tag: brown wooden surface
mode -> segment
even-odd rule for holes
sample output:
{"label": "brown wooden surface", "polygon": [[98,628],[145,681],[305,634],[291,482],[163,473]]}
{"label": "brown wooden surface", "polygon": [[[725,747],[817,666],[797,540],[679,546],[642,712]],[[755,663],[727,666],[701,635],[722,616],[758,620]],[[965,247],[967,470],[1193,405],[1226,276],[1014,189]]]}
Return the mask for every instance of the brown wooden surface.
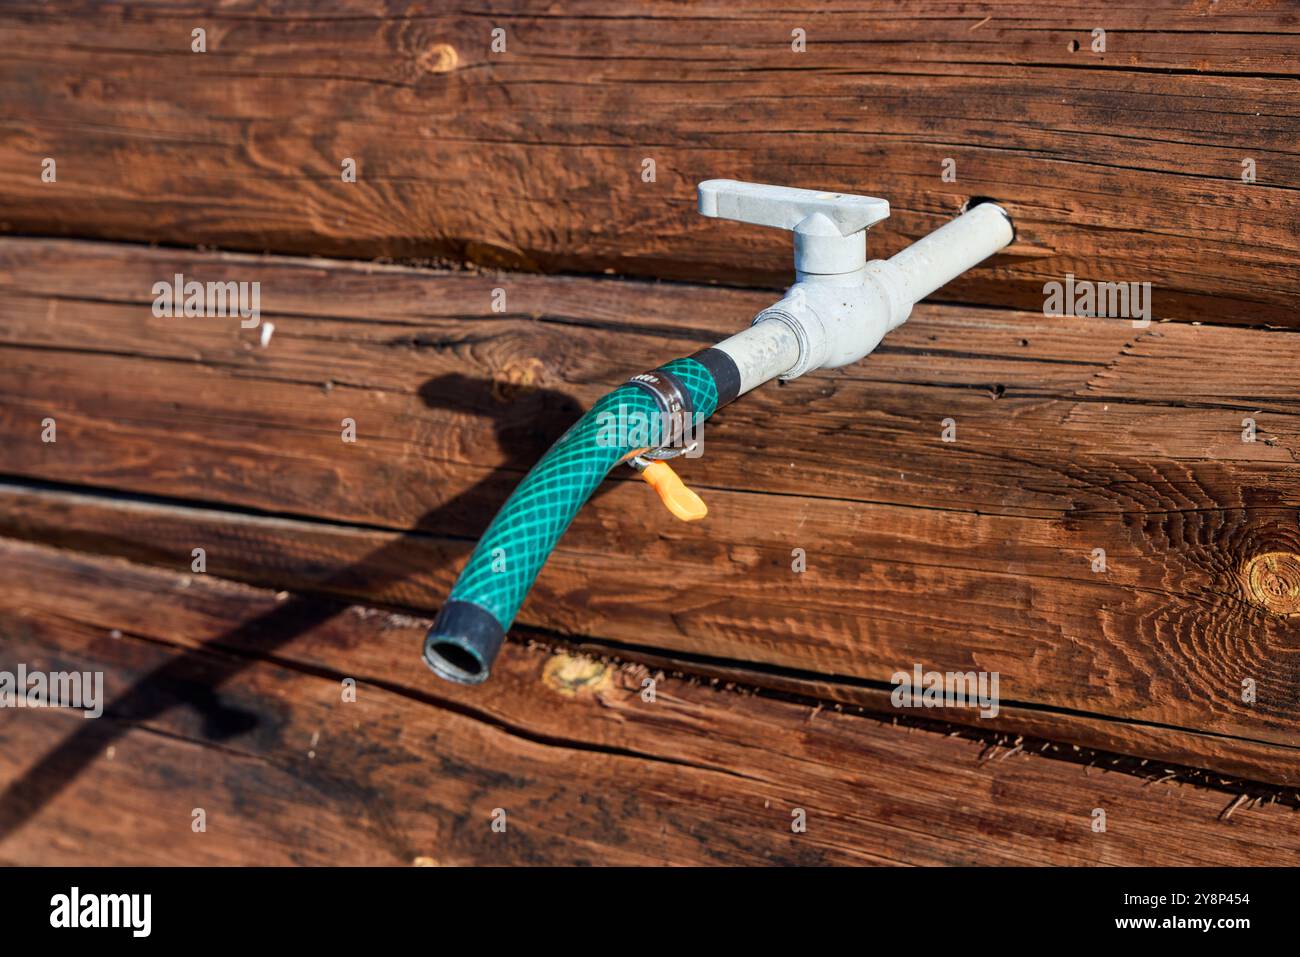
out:
{"label": "brown wooden surface", "polygon": [[[1240,802],[1231,794],[1090,768],[1021,751],[990,757],[974,742],[670,678],[657,678],[653,703],[641,697],[646,671],[525,648],[514,648],[486,686],[472,689],[432,683],[414,670],[393,674],[389,665],[418,644],[428,620],[316,601],[123,562],[5,541],[0,546],[8,586],[0,595],[5,650],[48,668],[97,668],[107,672],[111,715],[91,722],[65,712],[0,712],[0,855],[29,863],[442,863],[969,863],[1240,864],[1291,863],[1300,847],[1292,809]],[[791,831],[794,808],[807,812],[807,833]],[[506,833],[489,828],[496,808],[506,810]],[[356,680],[356,701],[342,702],[343,679]],[[206,812],[206,832],[190,828],[195,807]],[[1097,808],[1106,811],[1106,832],[1091,829]]]}
{"label": "brown wooden surface", "polygon": [[[1013,2],[902,4],[881,0],[828,3],[809,13],[765,0],[672,4],[502,2],[481,13],[425,2],[237,0],[219,8],[171,1],[112,6],[85,2],[7,4],[0,12],[0,167],[7,170],[0,230],[360,257],[448,258],[532,270],[622,274],[775,285],[789,280],[789,237],[775,231],[702,220],[694,211],[694,184],[718,176],[884,195],[894,215],[872,234],[873,253],[892,254],[980,195],[1004,201],[1019,227],[1017,245],[942,293],[963,301],[1041,308],[1043,283],[1072,274],[1097,281],[1150,281],[1160,318],[1295,325],[1300,164],[1300,15],[1292,4],[1147,0],[1071,5]],[[360,166],[357,183],[342,183],[339,164],[350,156]],[[190,31],[208,30],[208,52],[190,52]],[[490,53],[490,30],[507,30],[507,52]],[[45,156],[59,164],[56,184],[39,178]],[[790,51],[795,28],[807,31],[807,52]],[[1107,30],[1106,53],[1092,52],[1093,29]],[[1242,183],[1244,159],[1256,162],[1257,183]],[[655,183],[641,180],[646,157],[656,161]],[[940,178],[947,158],[956,161],[956,183]]]}
{"label": "brown wooden surface", "polygon": [[[0,6],[0,343],[0,664],[104,669],[113,701],[106,719],[0,708],[0,861],[16,863],[1292,863],[1300,846],[1300,431],[1297,227],[1300,209],[1300,6],[1236,0],[1134,0],[1080,5],[832,0],[811,13],[769,0],[651,4],[502,0],[484,12],[418,0],[149,0],[124,6],[59,0]],[[1014,245],[941,291],[863,363],[750,394],[709,423],[704,457],[680,469],[711,507],[704,523],[675,523],[630,472],[604,483],[542,574],[489,684],[471,690],[436,681],[418,659],[419,640],[476,538],[524,471],[587,405],[628,375],[731,335],[791,277],[788,235],[697,216],[694,184],[716,176],[884,195],[893,213],[869,238],[872,256],[888,256],[980,196],[1002,201],[1018,225]],[[261,282],[263,329],[240,330],[235,320],[154,318],[151,287],[173,277]],[[1042,317],[1043,284],[1063,277],[1153,283],[1155,324]],[[1001,714],[891,708],[890,675],[913,668],[1000,672]],[[808,809],[808,834],[790,832],[793,807]],[[343,678],[360,682],[357,703],[338,700]],[[208,810],[209,832],[191,833],[192,808]],[[508,51],[489,52],[492,28],[506,28]],[[488,827],[496,807],[509,810],[507,835]],[[359,442],[340,442],[342,419],[356,419]],[[358,162],[358,182],[340,181],[343,158]],[[190,571],[193,548],[206,549],[207,573]],[[209,50],[191,53],[191,30],[202,26]]]}
{"label": "brown wooden surface", "polygon": [[[396,533],[202,508],[0,483],[0,533],[80,551],[121,556],[171,569],[184,568],[194,542],[204,543],[209,574],[275,588],[293,586],[302,596],[358,598],[407,609],[436,610],[450,586],[452,567],[464,550],[457,542],[426,534]],[[1181,779],[1222,784],[1222,777],[1296,786],[1295,747],[1135,721],[1123,721],[1005,700],[993,719],[961,708],[926,712],[1002,746],[1030,735],[1051,753],[1073,757],[1081,746],[1100,753],[1094,759],[1101,767],[1133,769],[1153,761]],[[540,641],[688,677],[793,695],[812,706],[898,716],[885,683],[821,676],[793,667],[782,668],[632,644],[638,637],[630,632],[623,643],[590,636],[560,636],[518,624],[513,632],[516,641]],[[621,565],[600,574],[566,549],[554,561],[566,579],[585,580],[588,591],[623,589],[632,570]],[[408,649],[385,666],[389,673],[422,673]],[[505,655],[520,653],[512,644]]]}
{"label": "brown wooden surface", "polygon": [[[663,655],[713,658],[789,680],[882,689],[896,670],[998,670],[1004,702],[1027,720],[1002,725],[1120,751],[1266,781],[1296,784],[1295,568],[1300,567],[1296,401],[1284,373],[1299,358],[1294,334],[1166,324],[1139,331],[1120,323],[928,306],[862,365],[757,392],[724,411],[706,433],[706,455],[681,469],[712,505],[709,520],[690,527],[671,520],[637,481],[613,481],[580,515],[520,616],[523,624]],[[438,607],[469,547],[520,474],[587,403],[631,372],[713,341],[760,303],[763,293],[592,280],[458,274],[62,242],[14,240],[0,243],[0,470],[21,482],[0,493],[0,520],[6,533],[187,568],[192,547],[206,547],[212,572],[271,586],[327,592],[429,613]],[[174,273],[262,281],[269,345],[231,320],[152,318],[151,282]],[[36,493],[20,483],[59,482],[90,497]],[[152,497],[131,507],[94,496],[108,490]],[[511,313],[490,312],[491,289],[507,288]],[[356,418],[360,441],[340,443],[339,421]],[[940,419],[958,420],[958,443],[940,442]],[[1242,417],[1258,419],[1259,442],[1241,442]],[[40,443],[40,421],[58,420],[59,442]],[[808,551],[807,573],[789,571],[794,547]],[[1242,679],[1258,682],[1258,701],[1241,703]],[[1107,550],[1108,572],[1091,571],[1092,549]],[[263,517],[225,516],[233,506]]]}

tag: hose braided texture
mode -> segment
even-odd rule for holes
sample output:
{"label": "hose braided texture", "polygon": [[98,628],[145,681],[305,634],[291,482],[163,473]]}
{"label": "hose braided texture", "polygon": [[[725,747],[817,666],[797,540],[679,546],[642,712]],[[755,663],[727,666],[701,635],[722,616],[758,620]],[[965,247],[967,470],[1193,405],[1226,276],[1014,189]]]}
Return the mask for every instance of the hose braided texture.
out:
{"label": "hose braided texture", "polygon": [[[490,613],[507,631],[543,565],[576,514],[611,469],[639,446],[626,443],[641,423],[656,419],[661,411],[652,396],[645,390],[627,383],[604,396],[560,438],[524,478],[483,535],[448,598],[476,604]],[[659,368],[675,375],[687,392],[698,422],[712,415],[718,404],[718,391],[713,376],[706,367],[694,359],[684,357]]]}

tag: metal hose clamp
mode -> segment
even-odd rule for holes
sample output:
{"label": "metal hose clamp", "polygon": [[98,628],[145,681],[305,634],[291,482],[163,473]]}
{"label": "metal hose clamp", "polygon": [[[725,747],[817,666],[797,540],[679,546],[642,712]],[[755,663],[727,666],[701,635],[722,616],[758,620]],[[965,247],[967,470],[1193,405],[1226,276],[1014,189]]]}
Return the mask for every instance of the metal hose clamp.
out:
{"label": "metal hose clamp", "polygon": [[627,382],[649,392],[654,398],[665,418],[668,428],[668,434],[656,449],[646,455],[650,458],[670,458],[683,453],[686,449],[668,454],[661,454],[678,445],[685,432],[685,423],[694,411],[687,391],[675,375],[662,369],[655,369],[631,377]]}

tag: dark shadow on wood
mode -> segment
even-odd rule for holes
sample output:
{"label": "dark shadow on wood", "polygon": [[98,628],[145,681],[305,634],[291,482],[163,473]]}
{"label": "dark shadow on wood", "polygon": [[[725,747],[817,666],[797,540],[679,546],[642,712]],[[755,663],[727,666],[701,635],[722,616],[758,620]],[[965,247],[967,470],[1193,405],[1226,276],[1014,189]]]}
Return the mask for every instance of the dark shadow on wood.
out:
{"label": "dark shadow on wood", "polygon": [[[203,719],[203,734],[218,742],[250,732],[258,725],[258,716],[223,702],[218,689],[258,659],[209,652],[246,646],[266,655],[341,613],[350,603],[313,596],[293,596],[278,607],[226,631],[194,649],[182,652],[136,681],[105,708],[101,719],[87,721],[0,793],[0,842],[15,832],[58,795],[113,744],[136,725],[152,720],[180,703],[195,709]],[[457,514],[488,494],[498,508],[520,477],[584,410],[573,398],[555,390],[512,386],[455,374],[428,380],[418,393],[429,408],[487,415],[493,419],[498,442],[507,458],[499,469],[459,495],[420,517],[411,530],[437,529],[465,519]],[[362,578],[373,587],[394,584],[402,577],[383,570],[400,550],[411,531],[320,581],[320,591],[344,590]],[[473,516],[479,534],[485,529],[496,507]],[[410,668],[425,670],[418,646],[411,646]],[[429,682],[441,680],[429,673]]]}

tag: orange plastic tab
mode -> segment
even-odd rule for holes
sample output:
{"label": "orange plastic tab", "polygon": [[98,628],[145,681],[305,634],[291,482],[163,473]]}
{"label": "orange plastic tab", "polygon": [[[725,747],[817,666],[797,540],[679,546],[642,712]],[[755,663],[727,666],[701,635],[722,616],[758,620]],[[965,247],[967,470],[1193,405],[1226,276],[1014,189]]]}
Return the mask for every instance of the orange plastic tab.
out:
{"label": "orange plastic tab", "polygon": [[676,473],[665,461],[653,461],[640,474],[651,487],[656,491],[666,507],[674,516],[683,521],[692,521],[702,519],[707,515],[707,506],[696,494],[685,485]]}

